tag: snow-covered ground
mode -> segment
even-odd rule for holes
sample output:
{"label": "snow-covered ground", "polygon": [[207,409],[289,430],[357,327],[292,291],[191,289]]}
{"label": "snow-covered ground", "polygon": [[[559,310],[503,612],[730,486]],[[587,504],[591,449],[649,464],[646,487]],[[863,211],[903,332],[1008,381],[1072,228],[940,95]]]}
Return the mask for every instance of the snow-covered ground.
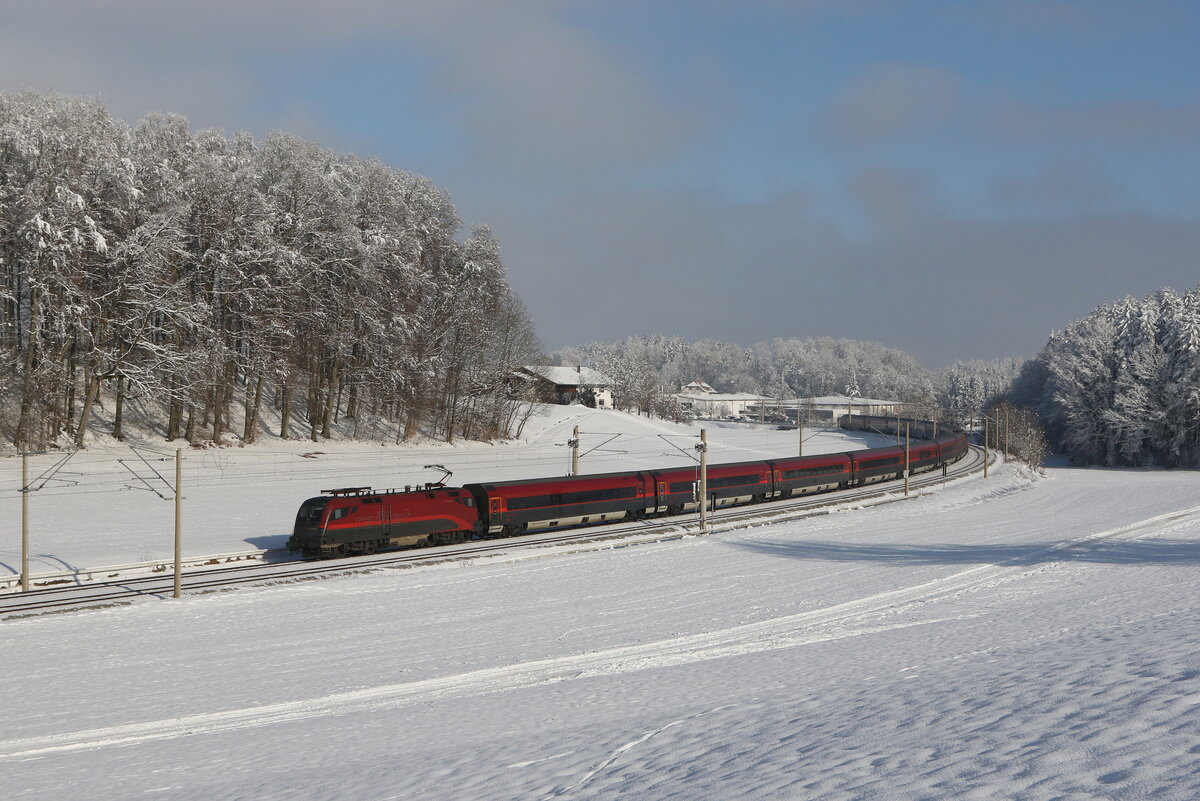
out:
{"label": "snow-covered ground", "polygon": [[[1196,473],[1053,469],[1044,480],[1006,467],[909,502],[671,542],[569,555],[547,555],[312,581],[0,623],[0,798],[13,799],[555,799],[1194,799],[1200,797],[1200,492]],[[501,465],[520,471],[523,458],[565,468],[566,450],[526,446],[440,450],[438,461],[468,463],[455,480]],[[758,452],[750,433],[720,430],[724,460]],[[227,494],[212,489],[213,513],[228,518],[239,497],[234,480]],[[791,453],[795,432],[759,432],[774,453]],[[306,474],[274,486],[294,502],[310,491]],[[565,441],[572,420],[546,424],[546,441]],[[212,536],[213,545],[246,540],[236,533]],[[647,438],[665,423],[640,421]],[[277,520],[264,537],[287,533]],[[258,489],[259,506],[276,489]]]}

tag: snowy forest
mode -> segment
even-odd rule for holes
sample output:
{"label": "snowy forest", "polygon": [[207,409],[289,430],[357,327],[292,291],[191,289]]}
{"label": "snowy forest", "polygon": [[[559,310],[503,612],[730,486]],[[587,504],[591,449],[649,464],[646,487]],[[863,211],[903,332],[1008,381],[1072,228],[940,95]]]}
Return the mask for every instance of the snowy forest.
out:
{"label": "snowy forest", "polygon": [[843,394],[902,401],[916,414],[948,416],[966,426],[978,421],[981,411],[1006,393],[1021,370],[1024,359],[958,362],[940,371],[929,370],[905,352],[872,342],[827,338],[781,338],[747,347],[713,340],[687,341],[679,337],[657,335],[631,337],[616,343],[595,343],[563,350],[556,355],[561,365],[588,364],[615,380],[614,399],[619,407],[670,412],[660,408],[662,395],[673,393],[692,380],[705,380],[720,392],[745,392],[780,398],[791,398]]}
{"label": "snowy forest", "polygon": [[131,407],[159,426],[162,437],[192,441],[256,440],[265,408],[283,436],[324,438],[339,424],[348,436],[409,438],[420,432],[446,439],[508,435],[518,404],[504,390],[510,366],[527,362],[539,349],[529,316],[507,284],[497,238],[485,226],[458,240],[461,223],[447,193],[422,177],[282,134],[258,140],[217,130],[190,131],[186,118],[151,114],[130,127],[95,100],[32,93],[0,94],[0,374],[0,426],[5,439],[26,450],[69,441],[83,447],[93,409],[105,403],[108,433],[120,439]]}
{"label": "snowy forest", "polygon": [[1142,299],[1129,298],[1100,308],[1052,336],[1040,355],[1025,367],[1011,395],[1016,404],[1034,408],[1046,425],[1053,446],[1079,464],[1200,467],[1200,286],[1181,295],[1167,288]]}

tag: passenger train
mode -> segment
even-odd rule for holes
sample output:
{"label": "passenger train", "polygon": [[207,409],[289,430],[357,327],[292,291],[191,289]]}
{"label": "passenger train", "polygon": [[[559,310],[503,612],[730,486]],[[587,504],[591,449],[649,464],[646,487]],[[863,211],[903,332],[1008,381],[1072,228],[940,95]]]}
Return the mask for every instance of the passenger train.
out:
{"label": "passenger train", "polygon": [[[698,509],[698,467],[690,466],[573,476],[476,483],[451,488],[438,483],[416,488],[377,490],[367,487],[336,488],[302,502],[287,548],[309,558],[370,554],[387,547],[455,544],[472,539],[519,535],[524,532],[567,528],[617,520],[676,515]],[[707,501],[711,507],[762,502],[900,478],[905,470],[905,446],[892,446],[803,457],[789,457],[707,465]],[[843,415],[838,423],[846,429],[895,434],[906,423],[911,437],[918,439],[908,447],[908,470],[912,473],[927,471],[963,458],[968,449],[966,433],[930,422],[875,416]]]}

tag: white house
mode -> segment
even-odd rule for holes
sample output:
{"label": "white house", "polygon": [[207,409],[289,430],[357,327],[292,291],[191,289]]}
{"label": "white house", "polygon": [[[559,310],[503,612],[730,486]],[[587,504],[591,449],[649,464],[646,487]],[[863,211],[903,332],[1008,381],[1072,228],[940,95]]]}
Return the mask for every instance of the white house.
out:
{"label": "white house", "polygon": [[517,369],[518,376],[537,382],[541,387],[556,403],[569,404],[577,401],[586,403],[586,397],[580,397],[582,388],[594,398],[596,408],[605,409],[613,409],[612,380],[593,368],[578,365],[573,367],[555,366],[524,366]]}

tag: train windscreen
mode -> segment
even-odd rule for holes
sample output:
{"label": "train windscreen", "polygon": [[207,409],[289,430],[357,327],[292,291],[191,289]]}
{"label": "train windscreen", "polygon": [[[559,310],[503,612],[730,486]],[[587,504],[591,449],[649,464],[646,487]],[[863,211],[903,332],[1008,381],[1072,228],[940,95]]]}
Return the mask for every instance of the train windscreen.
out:
{"label": "train windscreen", "polygon": [[322,515],[328,503],[328,498],[314,498],[304,501],[298,514],[297,521],[297,525],[314,526],[319,526]]}

